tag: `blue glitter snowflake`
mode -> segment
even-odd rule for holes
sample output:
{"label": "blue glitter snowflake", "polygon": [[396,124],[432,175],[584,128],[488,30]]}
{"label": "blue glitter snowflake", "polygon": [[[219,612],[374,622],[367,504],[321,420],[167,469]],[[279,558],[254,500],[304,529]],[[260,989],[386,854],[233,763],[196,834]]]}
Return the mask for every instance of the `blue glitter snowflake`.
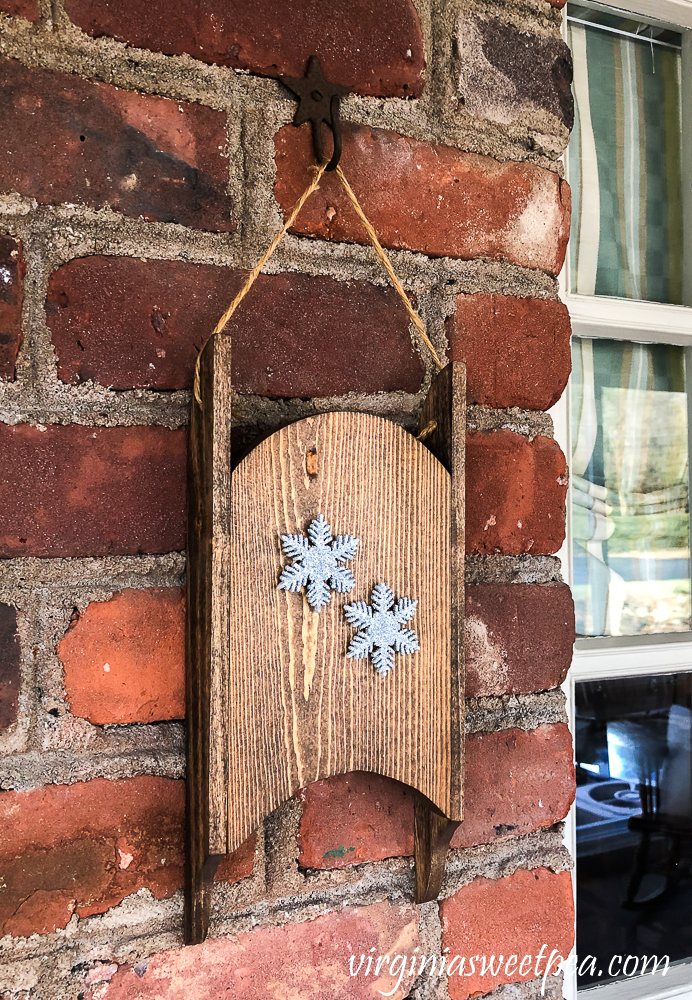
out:
{"label": "blue glitter snowflake", "polygon": [[344,613],[348,622],[359,630],[351,640],[347,654],[348,658],[366,658],[371,652],[373,664],[380,675],[385,676],[394,666],[394,653],[409,654],[419,650],[419,643],[414,631],[400,627],[414,616],[418,602],[405,597],[399,599],[394,606],[394,594],[386,584],[378,583],[373,589],[371,597],[372,607],[361,601],[344,607]]}
{"label": "blue glitter snowflake", "polygon": [[333,540],[329,524],[321,513],[318,518],[311,522],[307,529],[308,539],[303,535],[281,535],[282,552],[294,561],[283,569],[278,587],[294,593],[307,586],[307,601],[317,613],[330,601],[330,588],[339,593],[351,592],[355,584],[351,570],[339,564],[353,559],[359,540],[351,535],[341,535]]}

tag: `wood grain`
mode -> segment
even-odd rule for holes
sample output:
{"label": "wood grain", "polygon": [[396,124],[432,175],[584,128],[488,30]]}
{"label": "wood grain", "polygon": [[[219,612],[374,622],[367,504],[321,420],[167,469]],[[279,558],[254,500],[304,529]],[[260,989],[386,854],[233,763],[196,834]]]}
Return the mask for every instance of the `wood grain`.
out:
{"label": "wood grain", "polygon": [[186,655],[186,881],[185,942],[198,943],[206,937],[214,869],[225,852],[227,804],[225,721],[227,713],[227,662],[229,611],[227,575],[229,566],[228,527],[230,491],[230,389],[231,347],[229,338],[211,338],[200,356],[200,392],[202,408],[193,399],[190,429],[188,473],[187,606]]}
{"label": "wood grain", "polygon": [[431,901],[439,896],[444,875],[447,855],[452,837],[460,823],[445,816],[421,795],[417,794],[415,799],[414,816],[415,899],[416,904]]}
{"label": "wood grain", "polygon": [[[311,782],[338,773],[363,770],[384,774],[415,787],[447,814],[452,806],[450,794],[451,641],[450,620],[450,477],[429,451],[401,428],[381,418],[363,413],[328,413],[287,426],[263,442],[238,466],[233,475],[231,543],[234,554],[231,596],[229,751],[229,806],[227,851],[235,850],[277,805]],[[279,536],[302,532],[322,512],[335,534],[352,534],[361,540],[351,567],[357,582],[351,594],[332,594],[330,604],[317,615],[303,596],[276,589],[284,560]],[[352,630],[343,617],[343,605],[360,599],[369,602],[373,585],[386,582],[398,597],[407,596],[420,602],[410,624],[419,638],[420,652],[408,656],[396,655],[394,669],[385,677],[378,676],[369,660],[345,659]]]}
{"label": "wood grain", "polygon": [[451,655],[450,659],[451,713],[450,742],[451,773],[450,778],[450,808],[443,817],[433,804],[420,795],[416,798],[414,849],[416,868],[416,902],[420,903],[436,899],[440,894],[446,857],[451,839],[462,818],[463,808],[465,686],[464,627],[465,589],[464,585],[465,527],[465,437],[466,421],[465,366],[460,362],[451,362],[435,378],[422,408],[420,422],[421,429],[426,429],[425,443],[450,473],[450,517]]}
{"label": "wood grain", "polygon": [[449,819],[462,820],[465,713],[465,670],[464,637],[465,587],[464,579],[465,547],[465,447],[466,425],[466,370],[463,362],[451,362],[434,379],[421,411],[420,424],[422,429],[433,422],[436,428],[425,438],[425,444],[450,474],[450,516],[451,640],[451,688],[453,725],[451,731],[452,782],[450,791],[451,807]]}
{"label": "wood grain", "polygon": [[[200,942],[207,934],[213,872],[219,858],[240,846],[272,810],[310,782],[355,769],[385,774],[417,789],[415,837],[417,901],[437,897],[449,841],[461,817],[463,778],[463,627],[464,369],[450,364],[434,382],[423,410],[422,424],[436,422],[424,446],[395,424],[365,413],[327,413],[292,424],[266,439],[231,472],[231,338],[216,336],[203,349],[200,366],[201,406],[193,402],[190,438],[188,550],[187,819],[186,942]],[[309,607],[305,596],[276,589],[283,565],[280,534],[301,533],[322,512],[335,534],[353,534],[361,540],[351,565],[357,584],[349,594],[331,594],[330,604],[318,614]],[[353,630],[343,618],[343,604],[370,599],[374,584],[388,583],[397,598],[407,596],[419,602],[411,623],[420,643],[419,653],[396,657],[393,671],[381,678],[368,660],[345,659]]]}

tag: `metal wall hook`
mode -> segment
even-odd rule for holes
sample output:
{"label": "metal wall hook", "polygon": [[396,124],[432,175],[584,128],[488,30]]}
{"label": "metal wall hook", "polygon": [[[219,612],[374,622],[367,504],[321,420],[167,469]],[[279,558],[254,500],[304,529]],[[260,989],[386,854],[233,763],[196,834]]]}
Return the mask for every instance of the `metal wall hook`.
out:
{"label": "metal wall hook", "polygon": [[317,163],[321,164],[324,160],[321,128],[323,123],[328,124],[333,136],[333,154],[325,170],[332,171],[338,166],[342,149],[342,140],[340,116],[340,98],[350,93],[350,88],[329,82],[325,79],[318,57],[314,55],[309,60],[306,76],[302,78],[283,76],[278,77],[284,85],[301,99],[293,123],[297,127],[308,121],[312,123],[313,147]]}

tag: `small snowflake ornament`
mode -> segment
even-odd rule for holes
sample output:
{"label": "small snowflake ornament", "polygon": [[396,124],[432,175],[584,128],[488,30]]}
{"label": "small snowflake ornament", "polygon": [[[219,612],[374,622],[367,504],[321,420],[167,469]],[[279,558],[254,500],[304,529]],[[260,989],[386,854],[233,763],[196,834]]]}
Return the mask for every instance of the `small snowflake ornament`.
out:
{"label": "small snowflake ornament", "polygon": [[278,587],[294,593],[307,586],[307,601],[317,613],[330,601],[330,588],[339,593],[351,592],[355,584],[351,570],[339,564],[353,559],[359,540],[351,535],[341,535],[333,540],[329,524],[321,513],[318,518],[311,522],[307,529],[308,539],[303,535],[281,535],[282,553],[295,561],[283,569]]}
{"label": "small snowflake ornament", "polygon": [[344,606],[344,613],[348,622],[359,630],[352,639],[347,654],[348,658],[366,658],[371,652],[373,664],[381,676],[386,675],[394,666],[394,653],[410,654],[419,650],[419,643],[414,631],[410,629],[401,629],[401,625],[413,618],[418,602],[405,597],[399,599],[394,606],[394,594],[386,584],[378,583],[373,589],[371,597],[372,607],[361,601]]}

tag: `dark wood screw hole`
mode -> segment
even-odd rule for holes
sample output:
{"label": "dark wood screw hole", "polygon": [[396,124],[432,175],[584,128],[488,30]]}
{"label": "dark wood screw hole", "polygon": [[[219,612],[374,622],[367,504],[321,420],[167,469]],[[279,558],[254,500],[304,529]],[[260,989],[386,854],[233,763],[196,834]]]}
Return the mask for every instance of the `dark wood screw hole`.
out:
{"label": "dark wood screw hole", "polygon": [[305,464],[307,474],[310,479],[315,479],[318,474],[318,469],[317,450],[313,448],[306,452]]}

